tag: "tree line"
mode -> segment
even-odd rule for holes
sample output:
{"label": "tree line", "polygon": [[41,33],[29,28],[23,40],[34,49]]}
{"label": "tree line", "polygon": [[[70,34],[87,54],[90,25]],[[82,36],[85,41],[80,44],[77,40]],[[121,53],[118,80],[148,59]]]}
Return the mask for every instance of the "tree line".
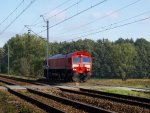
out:
{"label": "tree line", "polygon": [[[114,41],[114,42],[107,39],[100,39],[96,41],[89,39],[80,40],[69,42],[50,42],[49,45],[49,55],[53,55],[61,53],[65,54],[68,53],[80,50],[83,50],[88,52],[92,54],[93,64],[93,76],[99,78],[120,78],[124,79],[129,78],[150,78],[150,42],[143,38],[140,38],[135,41],[131,39],[127,39],[119,38],[118,40]],[[22,75],[20,76],[26,75],[43,76],[43,62],[46,56],[46,44],[47,44],[46,40],[45,40],[34,35],[22,34],[24,35],[17,35],[13,37],[5,44],[3,48],[0,48],[0,72],[3,73],[7,73],[8,67],[7,68],[8,58],[7,60],[8,44],[9,46],[10,70],[10,74],[17,75]]]}

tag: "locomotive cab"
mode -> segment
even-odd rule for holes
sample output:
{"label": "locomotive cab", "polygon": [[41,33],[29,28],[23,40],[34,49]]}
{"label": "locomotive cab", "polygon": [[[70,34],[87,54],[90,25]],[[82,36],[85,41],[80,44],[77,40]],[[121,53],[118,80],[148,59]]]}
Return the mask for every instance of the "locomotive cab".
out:
{"label": "locomotive cab", "polygon": [[92,60],[90,56],[86,54],[82,53],[78,55],[75,55],[72,59],[72,68],[74,73],[73,78],[74,81],[85,81],[91,76],[91,72],[92,64],[91,65]]}
{"label": "locomotive cab", "polygon": [[91,70],[91,62],[90,64],[91,60],[88,56],[79,55],[81,56],[78,56],[74,57],[72,62],[73,66],[72,64],[73,71],[77,71],[75,72],[81,73],[90,72]]}

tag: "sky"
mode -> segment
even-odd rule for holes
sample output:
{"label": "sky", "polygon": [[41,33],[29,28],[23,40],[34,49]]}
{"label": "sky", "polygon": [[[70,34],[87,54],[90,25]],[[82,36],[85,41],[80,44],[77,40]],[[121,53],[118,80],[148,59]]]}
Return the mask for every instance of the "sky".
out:
{"label": "sky", "polygon": [[[46,23],[40,15],[43,15],[44,19],[49,22],[49,41],[52,42],[59,41],[57,42],[64,41],[75,41],[75,40],[88,38],[89,39],[96,40],[106,38],[110,40],[110,41],[114,41],[121,37],[125,39],[127,38],[131,38],[135,40],[139,38],[144,38],[150,42],[150,0],[34,0],[0,0],[0,9],[1,7],[0,14],[0,47],[2,47],[6,44],[8,40],[15,36],[17,34],[22,35],[28,32],[28,30],[25,25],[33,31],[32,34],[36,34],[45,38],[47,37],[46,28]],[[32,2],[30,1],[35,1],[27,9],[25,8]],[[96,6],[94,5],[99,4]]]}

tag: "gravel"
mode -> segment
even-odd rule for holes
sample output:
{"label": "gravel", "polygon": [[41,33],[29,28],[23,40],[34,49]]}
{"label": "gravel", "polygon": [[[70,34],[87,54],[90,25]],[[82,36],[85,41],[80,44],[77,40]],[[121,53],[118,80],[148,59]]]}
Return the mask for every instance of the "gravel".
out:
{"label": "gravel", "polygon": [[34,94],[27,92],[21,92],[28,96],[30,96],[30,97],[40,101],[41,102],[45,103],[53,107],[58,109],[67,113],[87,113],[83,111],[75,108],[71,106],[66,105],[58,102],[51,99],[48,99],[44,97]]}
{"label": "gravel", "polygon": [[121,113],[125,112],[124,113],[130,112],[129,113],[131,112],[134,113],[150,113],[150,109],[148,109],[132,105],[129,105],[125,104],[112,101],[105,99],[94,98],[92,97],[82,95],[76,94],[65,92],[59,90],[53,89],[49,90],[41,90],[44,92],[55,95],[62,97],[63,97],[73,100],[85,103],[90,104],[94,106],[100,107],[104,109],[108,109],[107,110],[118,112]]}

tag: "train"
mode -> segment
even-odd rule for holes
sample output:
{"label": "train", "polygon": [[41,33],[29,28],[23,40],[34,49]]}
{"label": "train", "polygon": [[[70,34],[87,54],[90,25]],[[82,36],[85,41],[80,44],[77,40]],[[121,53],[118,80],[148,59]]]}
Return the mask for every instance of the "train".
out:
{"label": "train", "polygon": [[80,51],[76,51],[72,53],[63,54],[59,54],[52,56],[51,56],[47,59],[44,60],[44,76],[48,79],[60,79],[66,81],[84,82],[88,80],[91,77],[92,73],[92,58],[91,54],[85,51],[81,50]]}

